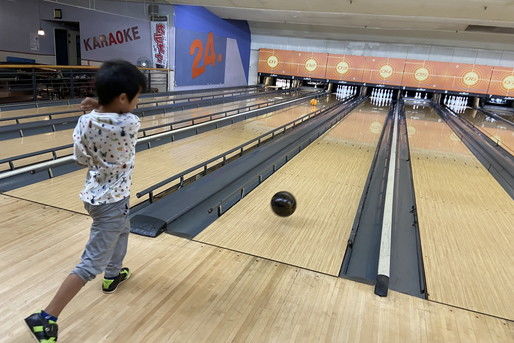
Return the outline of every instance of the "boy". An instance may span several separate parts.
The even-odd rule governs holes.
[[[85,284],[99,274],[105,272],[102,289],[106,293],[113,293],[119,284],[130,277],[129,268],[122,268],[122,264],[127,248],[129,229],[128,206],[138,130],[140,126],[139,118],[130,112],[136,107],[139,95],[145,88],[145,77],[136,67],[126,61],[117,60],[104,63],[97,73],[95,84],[99,102],[89,98],[82,103],[82,108],[94,108],[91,112],[80,117],[73,133],[74,147],[74,157],[78,164],[87,166],[88,170],[84,188],[79,196],[93,220],[89,240],[81,257],[81,261],[64,281],[50,303],[45,309],[26,318],[25,322],[38,342],[52,343],[57,341],[57,318],[65,307]]]

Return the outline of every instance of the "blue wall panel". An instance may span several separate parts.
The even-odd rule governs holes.
[[[227,20],[221,19],[203,7],[180,5],[175,5],[174,9],[175,41],[175,86],[225,85],[228,74],[230,80],[242,80],[241,83],[246,83],[248,78],[251,36],[247,21]],[[204,65],[204,57],[207,52],[208,33],[212,33],[214,37],[214,45],[216,60],[214,64]],[[227,50],[227,39],[234,39],[237,43],[237,59],[241,62],[233,65],[226,63],[226,54],[231,54],[229,61],[234,61],[233,52]],[[200,74],[194,72],[194,59],[202,48],[202,56],[196,66],[203,70]],[[194,41],[201,40],[201,48],[196,48],[199,44]],[[242,73],[242,75],[230,75],[230,73]],[[230,47],[236,47],[232,43]],[[242,65],[242,69],[238,66]]]

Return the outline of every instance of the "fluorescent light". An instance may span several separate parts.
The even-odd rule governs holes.
[[[40,27],[37,33],[38,33],[39,36],[43,36],[45,35],[45,31]]]

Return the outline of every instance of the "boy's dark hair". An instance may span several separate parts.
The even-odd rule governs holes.
[[[110,103],[118,96],[125,92],[130,102],[131,102],[138,92],[144,91],[146,84],[146,79],[142,72],[134,65],[124,60],[112,60],[103,63],[96,75],[95,85],[99,104],[102,105],[106,105]]]

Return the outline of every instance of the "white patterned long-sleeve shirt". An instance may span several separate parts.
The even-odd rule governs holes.
[[[129,196],[135,159],[135,148],[137,141],[137,135],[140,125],[139,117],[131,113],[120,114],[112,113],[100,113],[93,110],[92,112],[81,116],[73,132],[74,148],[74,157],[78,164],[88,166],[88,170],[84,187],[80,194],[81,200],[94,205],[98,205],[116,202]]]

